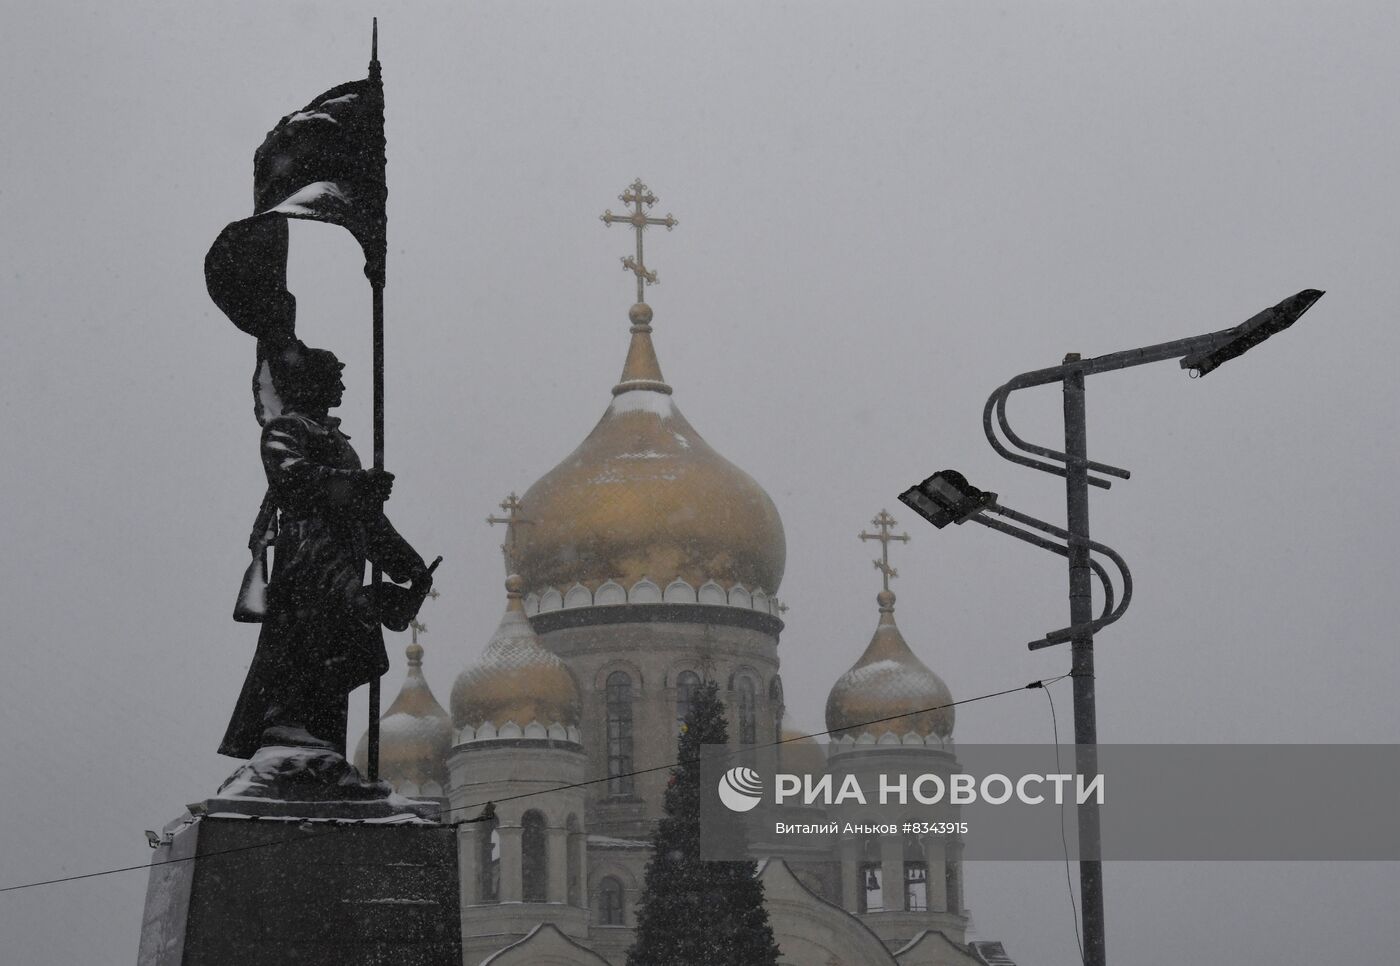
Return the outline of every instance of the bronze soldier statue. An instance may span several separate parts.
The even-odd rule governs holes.
[[[295,339],[267,353],[279,409],[265,418],[260,451],[270,489],[254,533],[254,554],[260,554],[263,533],[275,529],[274,560],[256,652],[219,752],[234,758],[250,758],[261,746],[299,746],[345,754],[349,692],[383,674],[389,668],[380,623],[402,630],[417,611],[432,582],[431,569],[394,528],[382,511],[392,489],[393,473],[364,468],[331,410],[342,402],[344,365],[328,350],[309,349]],[[412,584],[406,588],[385,583],[375,590],[365,586],[365,562],[377,563],[393,581]]]

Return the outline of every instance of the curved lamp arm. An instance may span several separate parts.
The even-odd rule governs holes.
[[[998,520],[992,519],[983,514],[969,518],[974,522],[1006,534],[1064,557],[1068,557],[1069,551],[1067,546],[1039,536]],[[1115,612],[1114,607],[1115,597],[1113,585],[1105,569],[1098,561],[1091,558],[1088,565],[1098,577],[1103,588],[1104,600],[1103,612],[1098,620],[1094,621],[1092,626],[1096,629],[1117,620],[1127,607],[1122,603]],[[1050,640],[1049,634],[1043,642],[1035,642],[1030,646],[1034,649],[1060,642]],[[1125,586],[1129,598],[1131,593],[1130,577]]]
[[[1011,392],[1016,391],[1014,387],[1003,387],[1003,391],[999,390],[996,394],[998,423],[1012,444],[1025,451],[1044,456],[1062,463],[1070,463],[1070,458],[1066,453],[1025,441],[1012,429],[1006,415],[1006,404]],[[1088,470],[1126,480],[1131,477],[1130,471],[1112,465],[1086,459],[1085,464]]]
[[[983,420],[984,432],[989,443],[996,452],[1008,461],[1063,477],[1067,474],[1064,467],[1020,455],[1009,450],[997,436],[993,427],[992,416],[999,397],[1003,392],[1008,391],[1007,387],[1001,387],[989,397],[984,407]],[[1112,485],[1107,481],[1092,476],[1088,478],[1090,484],[1104,488],[1108,488]]]
[[[1087,542],[1091,551],[1101,554],[1113,562],[1120,574],[1123,592],[1117,606],[1113,607],[1109,580],[1101,565],[1091,558],[1090,565],[1105,587],[1105,604],[1103,614],[1089,625],[1089,631],[1095,632],[1121,618],[1131,603],[1133,592],[1133,583],[1131,573],[1123,557],[1105,544],[1091,540]],[[1024,525],[1067,541],[1071,537],[1065,529],[1000,505],[994,505],[986,512],[993,512]],[[1063,556],[1068,556],[1068,545],[1045,540],[995,521],[986,520],[983,514],[972,518],[980,523],[1013,535]],[[1043,638],[1028,645],[1031,650],[1039,649],[1071,640],[1079,628],[1070,626],[1047,633]]]

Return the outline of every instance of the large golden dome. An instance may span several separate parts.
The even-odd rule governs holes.
[[[922,737],[948,738],[953,733],[954,713],[951,694],[945,682],[915,656],[894,621],[894,594],[885,589],[876,596],[880,609],[879,623],[869,645],[855,665],[839,678],[829,695],[826,707],[826,723],[835,738],[846,736],[858,738],[866,731],[877,739],[888,733],[900,737],[912,731]]]
[[[562,592],[579,582],[593,589],[611,578],[627,588],[645,576],[663,588],[678,577],[696,588],[711,580],[727,589],[737,584],[772,594],[778,589],[785,567],[785,538],[781,520],[770,497],[750,476],[714,451],[680,413],[662,377],[651,340],[651,307],[639,302],[630,313],[632,338],[621,381],[613,390],[614,399],[590,434],[573,453],[531,487],[520,502],[520,519],[507,542],[509,568],[523,576],[531,592],[554,587]]]
[[[406,647],[408,671],[403,685],[397,697],[380,719],[380,777],[401,788],[405,782],[414,782],[422,795],[430,783],[435,783],[441,795],[448,782],[447,757],[453,742],[452,720],[434,697],[422,672],[423,647],[415,642]],[[368,733],[359,740],[354,757],[355,765],[363,773],[367,770]]]
[[[557,723],[569,727],[579,725],[580,696],[572,675],[560,659],[543,647],[525,615],[521,600],[523,583],[519,576],[511,575],[506,582],[508,600],[505,614],[479,662],[461,673],[454,684],[451,696],[452,719],[458,728],[490,722],[498,728],[510,721],[523,728],[536,722],[546,727]]]

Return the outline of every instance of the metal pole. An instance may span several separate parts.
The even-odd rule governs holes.
[[[372,349],[373,391],[373,465],[376,470],[384,470],[385,433],[384,428],[384,360],[383,291],[386,277],[387,245],[384,241],[387,217],[386,208],[380,208],[383,216],[378,247],[366,265],[366,273],[371,281],[373,310]],[[379,768],[381,682],[377,675],[369,682],[367,748],[367,778],[371,781],[378,780]],[[372,21],[372,47],[369,76],[379,93],[381,112],[383,108],[383,91],[380,65],[377,55],[378,30],[376,16]],[[376,561],[371,568],[371,602],[378,615],[378,595],[382,572],[380,565]],[[384,170],[383,140],[378,145],[380,171]],[[387,204],[386,196],[381,203]],[[383,190],[387,196],[387,185]]]
[[[1077,773],[1092,776],[1098,773],[1093,649],[1090,568],[1087,443],[1085,400],[1085,373],[1081,370],[1071,370],[1063,379],[1063,405],[1065,429],[1067,516],[1071,626],[1084,629],[1072,637],[1072,671]],[[1080,851],[1080,898],[1085,966],[1106,966],[1102,868],[1100,854],[1100,819],[1097,802],[1092,798],[1077,807]],[[1078,353],[1066,356],[1066,364],[1080,360]]]
[[[374,468],[384,470],[384,342],[383,319],[383,283],[372,283],[373,309],[373,429]],[[367,768],[369,781],[377,781],[379,770],[381,679],[376,675],[369,683],[369,710]],[[377,596],[382,573],[380,566],[376,561],[371,568],[371,587]]]

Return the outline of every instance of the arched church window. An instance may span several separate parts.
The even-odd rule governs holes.
[[[747,676],[740,676],[736,681],[737,696],[738,740],[740,744],[756,744],[756,689],[753,679]]]
[[[599,885],[599,920],[602,925],[620,926],[624,924],[623,917],[623,888],[621,883],[617,878],[609,876],[603,878]]]
[[[884,910],[882,881],[883,875],[883,869],[880,863],[874,862],[868,862],[860,864],[859,871],[861,879],[857,893],[859,901],[859,912],[864,913],[880,912]]]
[[[478,835],[478,893],[480,903],[499,902],[501,842],[498,830],[498,820],[493,818],[487,823],[481,825]]]
[[[928,867],[926,862],[919,860],[906,860],[903,865],[904,875],[905,908],[909,911],[926,911],[928,907]]]
[[[903,871],[904,909],[918,913],[929,909],[928,867],[922,843],[917,836],[907,835],[903,842]]]
[[[677,677],[677,705],[676,714],[678,725],[685,722],[691,712],[695,697],[701,685],[701,680],[698,674],[692,671],[682,671]]]
[[[546,902],[547,880],[548,876],[545,823],[543,815],[536,811],[527,811],[522,818],[521,856],[522,866],[522,897],[525,902]]]
[[[633,769],[633,699],[631,678],[625,671],[614,671],[606,679],[606,691],[608,760],[609,795],[622,796],[632,794],[634,785],[631,773]]]

